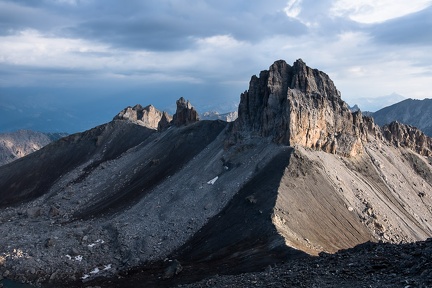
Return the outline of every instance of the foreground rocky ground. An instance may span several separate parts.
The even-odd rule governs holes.
[[[104,279],[100,278],[92,283],[82,284],[76,287],[171,287],[190,288],[213,287],[328,287],[402,287],[406,288],[415,287],[432,287],[432,237],[424,241],[398,245],[386,243],[375,243],[369,242],[359,245],[354,248],[340,251],[334,254],[321,253],[318,257],[306,257],[275,266],[270,266],[263,272],[255,272],[236,275],[219,275],[211,276],[197,282],[188,284],[180,284],[196,279],[200,275],[189,275],[191,271],[184,270],[179,262],[177,269],[178,274],[168,280],[161,276],[150,284],[146,280],[157,275],[146,273],[137,273],[113,279]],[[4,287],[20,287],[22,286],[10,286],[5,284]],[[0,287],[3,287],[1,280]]]
[[[193,284],[178,286],[183,288],[214,287],[352,287],[432,287],[432,237],[423,242],[397,245],[385,243],[365,243],[351,249],[343,250],[335,254],[329,254],[321,253],[319,257],[306,258],[300,261],[294,261],[275,267],[268,267],[266,272],[252,273],[230,276],[215,276]]]

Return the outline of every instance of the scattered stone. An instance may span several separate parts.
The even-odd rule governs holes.
[[[69,251],[69,255],[71,256],[75,256],[79,255],[79,253],[78,249],[74,248],[71,248]]]
[[[27,216],[30,218],[36,218],[40,216],[41,214],[41,209],[37,207],[32,207],[28,209],[27,210]]]
[[[60,212],[61,211],[57,208],[53,206],[52,206],[49,211],[49,215],[50,217],[54,217],[59,216]]]
[[[163,278],[166,279],[172,278],[176,275],[180,273],[183,269],[182,265],[180,263],[177,259],[173,260],[169,260],[170,264],[169,265],[165,270]]]

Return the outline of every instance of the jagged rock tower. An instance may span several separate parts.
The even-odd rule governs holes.
[[[248,135],[243,132],[252,130],[257,136],[272,137],[273,141],[277,143],[293,146],[297,144],[307,147],[345,155],[355,155],[362,152],[362,140],[367,140],[368,128],[368,119],[362,117],[361,112],[352,113],[345,102],[341,98],[340,93],[328,75],[316,69],[311,69],[300,58],[291,66],[282,60],[277,61],[267,70],[261,72],[259,77],[255,76],[251,78],[249,89],[242,94],[238,110],[239,117],[234,126],[232,140],[237,141]]]

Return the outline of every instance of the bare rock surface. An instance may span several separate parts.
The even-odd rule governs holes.
[[[176,287],[189,288],[220,287],[318,287],[326,288],[343,287],[361,288],[366,287],[424,287],[432,287],[432,239],[420,242],[400,245],[377,243],[365,243],[354,248],[340,251],[334,254],[327,254],[323,253],[318,257],[311,258],[300,261],[290,261],[283,265],[269,266],[265,272],[225,276],[214,276],[193,284],[184,284]]]
[[[259,76],[252,76],[250,83],[249,90],[242,94],[238,111],[238,120],[235,124],[233,138],[237,140],[247,136],[251,132],[242,133],[246,131],[251,131],[265,137],[271,136],[276,143],[293,146],[297,144],[333,153],[338,153],[346,155],[356,155],[361,152],[361,141],[367,137],[367,131],[363,124],[363,119],[360,112],[352,114],[347,105],[342,99],[332,80],[325,73],[307,66],[300,58],[291,66],[282,60],[277,61],[267,70],[262,71]]]
[[[262,270],[266,267],[288,263],[267,273],[270,280],[283,285],[325,286],[332,279],[343,281],[355,280],[348,270],[318,268],[328,262],[330,267],[338,267],[339,259],[349,259],[354,272],[369,273],[351,259],[358,257],[366,261],[379,261],[370,271],[395,271],[392,265],[367,255],[383,247],[391,253],[410,246],[360,246],[359,252],[337,252],[366,242],[409,243],[424,240],[432,236],[432,158],[420,148],[431,139],[404,126],[383,130],[359,112],[350,112],[327,75],[306,65],[300,59],[291,66],[280,60],[258,76],[253,77],[248,91],[242,94],[238,119],[232,123],[221,121],[198,121],[198,114],[189,102],[182,98],[177,103],[177,111],[171,123],[164,113],[149,127],[118,119],[84,132],[65,137],[21,159],[0,168],[0,275],[8,279],[51,287],[62,285],[114,287],[152,286],[161,287],[210,279],[209,285],[260,285],[262,274],[250,274],[244,278],[222,278],[213,276]],[[387,279],[362,274],[358,279],[368,281]],[[412,277],[428,276],[429,270],[417,270]],[[318,283],[311,279],[314,265],[318,270]],[[408,279],[397,274],[391,284]],[[140,119],[136,108],[129,117]],[[286,277],[291,277],[305,282],[289,282]],[[272,282],[263,282],[268,286],[277,285]],[[428,247],[428,242],[417,247]],[[428,264],[427,256],[421,263]]]
[[[171,122],[172,118],[167,112],[162,112],[157,109],[152,105],[149,105],[143,108],[139,103],[133,107],[128,107],[122,110],[119,114],[114,117],[114,120],[127,120],[131,122],[148,128],[155,129],[164,129],[167,125],[167,123]]]
[[[409,148],[417,152],[422,155],[428,156],[432,156],[432,139],[426,135],[421,131],[415,127],[407,125],[395,121],[382,127],[383,132],[383,136],[390,142],[399,147],[404,147]]]
[[[181,97],[180,99],[176,101],[177,107],[176,112],[173,117],[173,125],[178,126],[188,125],[195,122],[199,121],[199,115],[198,113],[191,104],[190,102]]]
[[[0,166],[11,162],[17,159],[25,156],[38,150],[52,142],[54,140],[66,135],[59,134],[57,135],[52,135],[54,139],[49,135],[45,133],[32,131],[28,130],[19,130],[19,131],[7,133],[0,133]]]

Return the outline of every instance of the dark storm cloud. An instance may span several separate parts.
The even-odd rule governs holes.
[[[216,35],[230,35],[239,40],[253,42],[276,34],[297,35],[307,32],[305,26],[296,20],[291,20],[281,11],[270,13],[251,13],[251,11],[237,10],[230,11],[226,6],[224,11],[218,6],[214,7],[203,1],[195,7],[192,5],[186,9],[180,10],[175,6],[157,3],[150,7],[146,6],[142,7],[137,11],[121,10],[120,16],[112,17],[111,13],[118,13],[118,11],[112,11],[112,7],[108,7],[100,17],[86,21],[68,29],[71,36],[100,41],[114,46],[138,49],[161,51],[183,50],[193,46],[197,38],[210,37]]]
[[[382,44],[401,45],[432,45],[432,6],[429,7],[416,13],[411,14],[374,25],[369,30],[375,41]]]
[[[30,28],[61,37],[79,38],[104,43],[114,47],[160,51],[171,51],[187,49],[193,47],[197,38],[209,37],[217,35],[229,35],[241,41],[256,42],[275,35],[283,35],[298,36],[307,32],[306,26],[297,20],[288,18],[282,10],[287,1],[278,1],[280,10],[274,10],[278,5],[265,5],[251,1],[191,1],[187,2],[165,1],[144,1],[130,0],[126,2],[110,0],[102,1],[64,1],[47,0],[43,1],[12,1],[0,2],[6,9],[0,12],[0,27],[3,34]]]
[[[65,21],[64,17],[54,14],[48,13],[50,12],[36,7],[22,6],[9,1],[1,2],[0,0],[0,35],[10,35],[26,29],[33,29],[45,31],[50,30],[58,25],[58,23]]]

